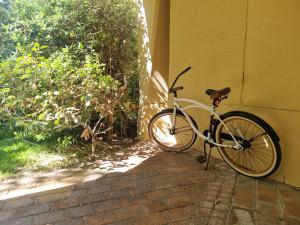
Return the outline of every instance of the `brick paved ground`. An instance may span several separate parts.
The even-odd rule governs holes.
[[[209,225],[271,225],[275,224],[286,225],[295,225],[300,224],[300,192],[286,186],[267,181],[259,181],[240,176],[226,166],[224,162],[212,158],[208,172],[202,169],[205,168],[195,161],[195,152],[191,151],[179,154],[169,153],[159,153],[146,160],[139,165],[124,173],[112,172],[106,175],[99,170],[90,170],[86,171],[73,169],[69,171],[63,171],[64,176],[60,179],[58,187],[48,191],[49,185],[55,187],[55,181],[51,180],[48,175],[42,176],[44,180],[50,179],[48,188],[33,186],[29,179],[22,182],[24,186],[11,188],[10,183],[0,182],[0,225],[42,225],[46,224],[57,225],[98,225],[102,224],[117,225],[169,224],[180,225],[204,224]]]

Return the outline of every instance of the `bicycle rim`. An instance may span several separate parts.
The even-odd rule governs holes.
[[[266,131],[257,123],[251,119],[240,116],[232,116],[224,119],[223,121],[234,136],[238,140],[245,140],[251,142],[245,145],[245,150],[237,150],[230,147],[219,147],[219,151],[222,156],[227,163],[234,169],[243,174],[247,176],[254,177],[263,177],[268,175],[272,173],[276,165],[277,157],[276,148],[272,139]],[[221,144],[225,144],[233,146],[234,142],[230,136],[228,131],[223,124],[220,124],[217,129],[216,134],[216,141]]]
[[[171,134],[171,130],[172,124],[173,113],[162,113],[164,114],[159,114],[155,117],[153,119],[150,124],[149,129],[150,135],[154,142],[162,148],[166,150],[173,151],[182,151],[190,147],[194,142],[196,138],[196,135],[186,118],[184,116],[176,114],[176,123],[175,127],[174,134]]]

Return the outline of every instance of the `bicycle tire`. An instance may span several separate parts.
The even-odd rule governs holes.
[[[154,143],[162,149],[167,151],[180,152],[181,152],[190,148],[195,142],[197,138],[197,135],[191,127],[188,131],[190,131],[191,136],[187,142],[181,146],[179,145],[178,147],[174,146],[179,142],[174,141],[174,138],[176,138],[175,134],[168,137],[166,134],[162,134],[162,130],[161,126],[165,126],[161,124],[160,125],[158,120],[165,116],[169,117],[173,116],[174,109],[170,108],[169,109],[165,109],[153,116],[149,123],[148,130],[149,135],[150,137],[154,142]],[[176,121],[181,120],[187,125],[190,126],[190,125],[184,115],[180,110],[176,110]],[[168,146],[162,142],[164,141],[167,142],[170,137],[174,143],[170,143],[174,145]],[[194,119],[190,116],[189,116],[194,126],[198,129],[198,127]],[[162,140],[158,140],[158,139],[160,135]],[[166,135],[166,137],[163,137],[163,135]],[[179,128],[174,128],[177,129],[181,129]],[[159,129],[159,132],[156,131]]]
[[[261,178],[269,176],[277,170],[281,162],[281,149],[278,136],[272,127],[262,119],[250,113],[241,111],[234,111],[225,114],[220,117],[224,123],[225,123],[236,138],[236,139],[243,140],[242,143],[247,147],[243,150],[235,150],[231,148],[219,147],[218,148],[220,154],[226,163],[232,168],[243,175],[254,178]],[[223,124],[219,122],[219,123],[215,125],[213,136],[217,144],[222,144],[227,141],[233,142],[232,138],[229,134],[224,133],[226,129]],[[263,132],[258,135],[257,132]],[[248,153],[248,162],[246,162]],[[263,165],[268,163],[270,165]],[[258,170],[260,166],[261,171]],[[252,132],[252,138],[250,132]],[[260,142],[258,142],[260,137]],[[256,164],[256,168],[254,168]]]

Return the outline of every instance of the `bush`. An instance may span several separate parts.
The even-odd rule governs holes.
[[[137,8],[133,0],[53,0],[49,1],[39,0],[4,0],[0,5],[0,12],[4,12],[0,18],[0,123],[23,128],[22,132],[39,140],[49,138],[59,131],[81,126],[83,130],[81,137],[92,140],[92,148],[94,152],[98,136],[105,133],[112,140],[114,124],[121,124],[116,119],[128,120],[137,118],[137,107],[139,95],[138,78],[138,54],[136,42],[137,16]]]
[[[32,47],[32,52],[20,56],[14,59],[7,60],[0,64],[0,72],[1,76],[0,83],[1,88],[0,91],[2,101],[0,112],[4,120],[8,121],[13,126],[21,127],[35,135],[38,140],[42,140],[55,131],[80,126],[84,128],[84,133],[82,137],[87,140],[91,139],[93,152],[95,148],[97,135],[105,133],[112,128],[107,126],[104,122],[112,112],[117,104],[121,101],[124,93],[124,89],[119,82],[108,75],[104,75],[104,65],[99,62],[99,55],[95,53],[87,55],[84,61],[80,61],[74,57],[71,51],[67,47],[47,58],[41,57],[41,49],[47,48],[35,43]]]

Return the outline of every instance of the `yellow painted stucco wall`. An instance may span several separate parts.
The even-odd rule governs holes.
[[[209,98],[204,93],[207,88],[217,89],[229,86],[233,89],[228,100],[224,101],[219,108],[220,113],[235,110],[241,110],[253,113],[267,121],[278,133],[282,150],[282,160],[280,168],[271,178],[300,188],[300,148],[298,144],[300,137],[300,22],[300,1],[290,0],[170,0],[144,0],[145,18],[152,24],[150,28],[152,36],[149,40],[152,47],[151,52],[152,68],[147,76],[151,78],[156,70],[164,72],[164,79],[169,86],[173,81],[177,73],[189,65],[193,68],[177,83],[185,87],[180,96],[194,99],[209,104]],[[145,106],[145,102],[141,101],[141,105],[144,109],[140,124],[141,137],[147,138],[146,128],[148,119],[166,103],[166,93],[156,91],[157,84],[146,81],[141,88],[147,98],[147,110]],[[190,113],[196,120],[200,129],[207,129],[209,113],[200,111],[191,111]],[[196,149],[201,149],[201,140],[195,144]],[[164,101],[156,101],[162,99],[157,96],[163,96]]]
[[[167,107],[168,99],[167,87],[168,83],[169,63],[169,20],[170,16],[169,14],[170,4],[169,0],[143,0],[139,1],[140,9],[140,32],[139,36],[140,54],[140,96],[139,119],[139,134],[142,139],[147,139],[148,137],[147,127],[152,116],[163,108]]]

